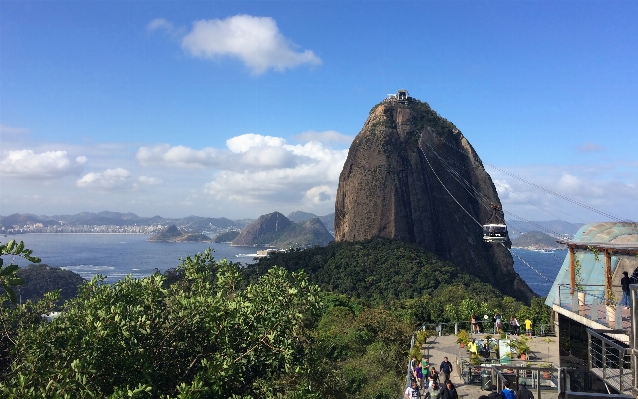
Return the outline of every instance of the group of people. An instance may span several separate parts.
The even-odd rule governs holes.
[[[526,386],[526,382],[521,382],[519,385],[518,391],[511,390],[509,381],[503,381],[503,390],[499,393],[495,385],[491,385],[490,389],[492,392],[488,395],[482,395],[477,399],[534,399],[534,395]]]
[[[446,356],[439,367],[440,373],[436,371],[436,367],[429,365],[429,358],[423,357],[419,363],[415,356],[410,363],[411,383],[406,389],[403,396],[407,399],[458,399],[458,395],[450,379],[453,368],[452,364]],[[444,386],[440,388],[440,374],[442,374]]]
[[[491,321],[492,321],[494,327],[493,330],[494,335],[503,331],[503,321],[501,316],[499,313],[495,313]],[[511,316],[509,322],[512,335],[519,335],[521,326],[519,322],[515,316]],[[472,314],[470,322],[471,324],[471,333],[481,333],[481,328],[479,318],[474,314]],[[524,322],[527,337],[532,335],[532,325],[533,323],[528,317]],[[486,320],[489,316],[485,316]]]
[[[439,374],[434,366],[429,366],[429,359],[425,357],[419,363],[414,356],[410,364],[411,372],[411,382],[404,392],[404,399],[459,399],[459,396],[454,385],[450,379],[453,368],[447,357],[445,357],[439,369],[444,378],[444,387],[439,387]],[[482,395],[477,399],[534,399],[534,395],[526,386],[526,382],[521,382],[516,392],[510,388],[510,381],[503,381],[503,390],[499,393],[495,385],[489,386],[492,392],[488,395]]]

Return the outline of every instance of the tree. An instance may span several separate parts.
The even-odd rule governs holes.
[[[33,251],[29,249],[25,248],[23,240],[18,243],[14,240],[12,240],[4,244],[0,245],[0,286],[4,289],[4,293],[0,295],[0,306],[8,297],[14,304],[17,300],[13,287],[23,284],[24,280],[17,275],[18,266],[13,263],[13,258],[9,265],[4,266],[4,260],[1,256],[19,256],[24,258],[33,263],[40,263],[40,259],[32,255]]]

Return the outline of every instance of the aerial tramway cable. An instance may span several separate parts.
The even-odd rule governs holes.
[[[455,171],[444,161],[428,143],[426,144],[435,154],[439,159],[444,167],[470,195],[478,201],[480,205],[486,206],[485,202],[487,198],[479,192]],[[484,226],[474,218],[460,203],[453,195],[445,185],[434,169],[429,159],[421,147],[418,147],[426,160],[427,163],[437,179],[446,191],[459,206],[472,220],[480,226]],[[528,267],[541,277],[551,283],[553,281],[541,273],[535,268],[517,254],[511,251],[505,244],[501,242],[501,245],[509,251],[511,255],[516,257]],[[466,184],[462,183],[458,178],[462,179]],[[538,227],[544,228],[543,227],[538,225]]]
[[[541,277],[551,283],[554,281],[545,276],[527,262],[525,260],[515,253],[509,248],[502,243],[501,243],[505,249],[506,248],[510,253],[510,254],[516,257],[532,270]]]
[[[551,190],[514,174],[506,171],[494,165],[488,163],[484,163],[478,159],[474,155],[452,143],[451,143],[444,139],[439,137],[441,141],[455,150],[472,157],[479,165],[486,165],[518,180],[550,194],[600,215],[618,222],[633,222],[630,219],[619,217],[607,212],[596,209],[592,206],[588,205],[564,195]]]
[[[437,179],[441,184],[446,191],[465,213],[476,223],[480,226],[484,226],[474,218],[459,202],[451,193],[447,188],[438,175],[432,166],[427,156],[423,150],[419,147],[418,147],[425,158],[430,168],[434,174]]]

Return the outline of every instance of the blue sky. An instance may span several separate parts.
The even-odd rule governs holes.
[[[106,210],[172,217],[191,215],[239,218],[256,216],[277,210],[286,214],[297,209],[324,215],[333,211],[338,177],[351,139],[359,132],[372,106],[402,87],[456,125],[470,141],[484,162],[622,218],[638,220],[638,95],[637,1],[189,1],[59,1],[0,1],[0,8],[0,213],[62,214]],[[602,216],[583,210],[488,167],[507,211],[533,220],[556,219],[542,209],[555,209],[563,220],[582,222],[604,220]]]

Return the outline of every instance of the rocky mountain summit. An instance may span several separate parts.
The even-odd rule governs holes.
[[[482,224],[503,222],[502,208],[493,182],[470,143],[453,124],[440,116],[426,103],[409,98],[404,101],[389,99],[374,107],[360,132],[352,143],[340,177],[335,206],[335,241],[361,241],[377,237],[381,237],[416,243],[428,251],[491,284],[507,295],[529,302],[534,293],[514,270],[512,257],[508,250],[509,240],[504,245],[482,242]]]
[[[297,223],[292,222],[285,216],[277,211],[260,217],[249,225],[232,241],[232,245],[237,246],[266,246],[282,248],[297,247],[305,247],[317,245],[325,245],[334,239],[319,219],[315,217],[305,221]]]
[[[150,237],[147,241],[160,242],[206,242],[211,241],[211,238],[203,234],[199,233],[184,233],[174,225],[170,225],[164,229],[160,232]]]

